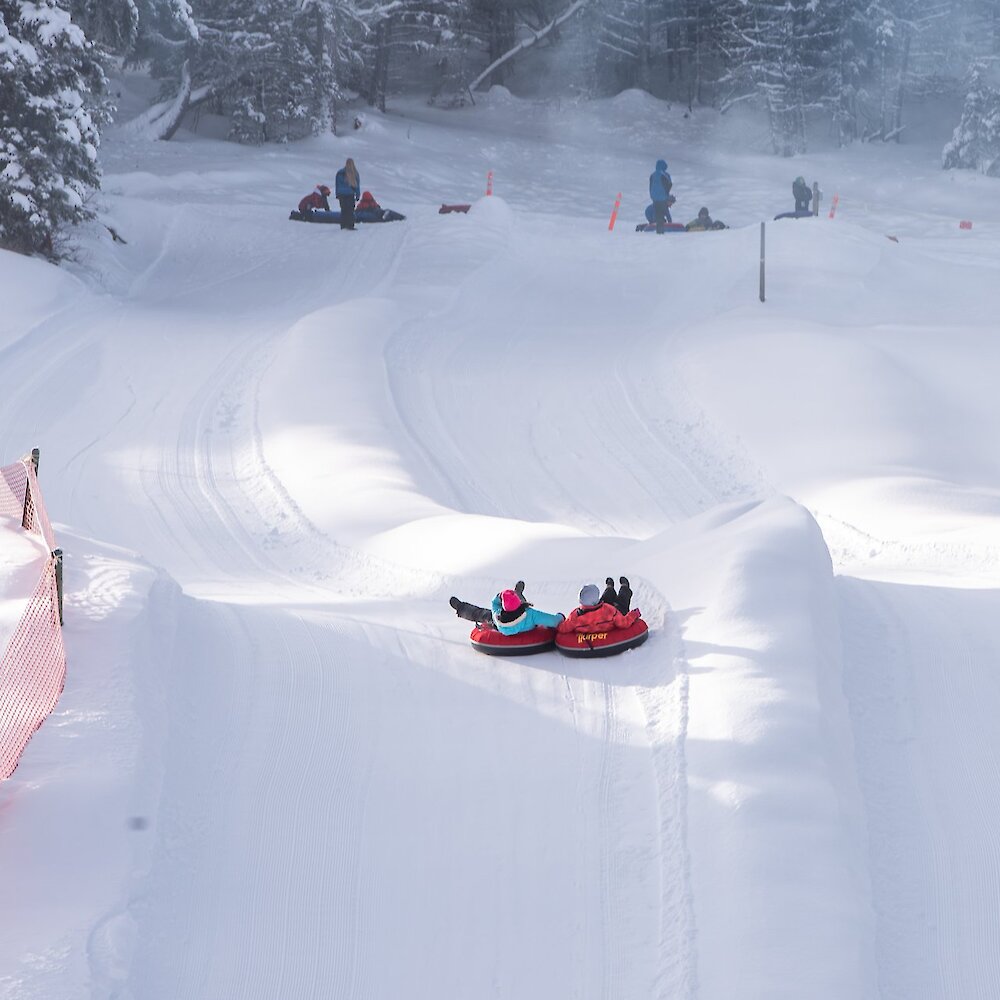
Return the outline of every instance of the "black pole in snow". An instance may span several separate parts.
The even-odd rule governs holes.
[[[64,623],[63,618],[63,551],[59,548],[53,550],[52,555],[55,560],[55,576],[57,593],[58,613],[59,624],[61,627]]]
[[[765,302],[765,224],[762,220],[760,232],[760,264],[759,287],[759,296],[761,303]]]

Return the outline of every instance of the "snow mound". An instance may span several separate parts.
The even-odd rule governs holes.
[[[38,584],[44,564],[48,554],[42,541],[37,535],[24,531],[17,519],[0,516],[0,657],[5,652],[10,637],[19,622],[29,599]]]
[[[477,226],[494,230],[498,232],[508,231],[513,226],[513,213],[511,208],[504,199],[496,195],[482,197],[472,204],[468,215],[475,220]]]

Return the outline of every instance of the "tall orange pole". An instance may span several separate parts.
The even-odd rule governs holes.
[[[620,206],[622,195],[620,191],[617,195],[611,215],[608,229],[610,231],[614,229],[615,224]]]

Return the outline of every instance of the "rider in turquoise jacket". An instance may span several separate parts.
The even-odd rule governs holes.
[[[489,628],[494,628],[506,635],[514,635],[529,631],[537,626],[555,627],[565,620],[565,616],[561,614],[553,614],[540,611],[523,599],[524,582],[519,580],[514,589],[501,591],[492,599],[492,610],[470,604],[452,596],[449,602],[459,617]]]
[[[511,611],[505,611],[503,597],[513,591],[505,591],[492,598],[492,613],[495,626],[502,634],[512,635],[528,631],[539,626],[556,627],[565,619],[564,615],[543,612],[522,601],[518,609]]]

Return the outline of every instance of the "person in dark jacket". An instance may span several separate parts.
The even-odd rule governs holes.
[[[354,207],[361,195],[359,174],[353,160],[348,157],[344,167],[337,172],[335,180],[335,193],[340,206],[340,229],[351,230],[355,229]]]
[[[665,222],[673,222],[669,210],[672,184],[672,180],[667,170],[668,166],[666,160],[660,159],[656,163],[654,172],[650,175],[649,184],[649,192],[653,207],[657,233],[665,233]]]
[[[701,231],[718,230],[728,228],[721,220],[713,220],[710,215],[706,206],[699,209],[697,218],[688,223],[685,227],[688,232]]]
[[[797,212],[810,210],[812,198],[812,191],[806,183],[802,176],[797,176],[794,181],[792,188],[795,201],[795,211]]]
[[[319,210],[329,211],[330,207],[328,199],[331,192],[330,188],[324,184],[319,184],[315,190],[300,200],[298,207],[299,213],[304,213]]]
[[[553,614],[540,611],[524,600],[524,581],[518,581],[513,590],[504,590],[493,597],[491,610],[464,602],[453,596],[449,602],[459,617],[499,631],[505,635],[513,635],[528,631],[538,626],[555,627],[565,620],[565,616],[559,613]]]

